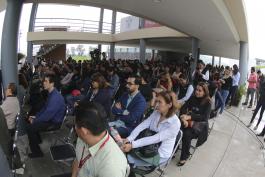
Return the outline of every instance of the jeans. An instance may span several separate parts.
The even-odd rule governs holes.
[[[225,105],[225,103],[222,96],[220,91],[217,91],[215,95],[215,111],[218,111],[219,108],[221,108],[220,115],[222,113]]]
[[[182,144],[181,155],[180,160],[186,160],[188,159],[190,155],[190,150],[189,152],[191,145],[191,140],[197,138],[198,136],[199,135],[195,133],[192,128],[184,128],[183,131]]]
[[[21,118],[19,122],[19,125],[20,129],[18,130],[22,131],[18,133],[20,137],[26,134],[28,135],[29,142],[30,148],[33,154],[34,153],[41,153],[41,148],[40,150],[39,144],[41,141],[40,137],[39,132],[46,131],[48,128],[53,127],[59,128],[60,126],[60,124],[58,124],[50,122],[38,122],[31,124],[26,121],[26,119],[22,118]]]
[[[227,90],[221,90],[221,95],[224,103],[221,107],[220,114],[223,112],[227,98],[229,94],[229,91]]]
[[[257,105],[254,111],[252,118],[250,122],[251,123],[253,122],[260,108],[261,108],[260,115],[256,126],[258,126],[260,123],[262,119],[265,108],[265,102],[264,104],[265,100],[264,98],[260,98],[258,101]]]
[[[249,95],[251,95],[251,99],[249,104],[252,106],[253,104],[253,100],[256,89],[252,88],[248,88],[247,91],[247,96],[245,101],[246,105],[247,103],[248,105]]]
[[[227,105],[231,96],[231,100],[229,105],[231,106],[234,101],[235,97],[238,87],[237,84],[236,86],[232,86],[230,90],[229,94],[226,101],[226,103]]]

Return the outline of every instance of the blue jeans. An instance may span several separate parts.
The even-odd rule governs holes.
[[[237,84],[236,86],[232,86],[229,93],[229,94],[227,98],[226,103],[227,105],[231,96],[231,100],[229,105],[231,106],[234,101],[236,93],[238,89],[238,88]]]
[[[245,103],[248,104],[249,96],[250,95],[251,96],[250,103],[249,103],[251,107],[253,103],[253,100],[256,89],[252,88],[248,88],[247,90],[247,94],[246,98]]]
[[[220,114],[221,113],[222,113],[224,109],[227,98],[229,94],[229,90],[221,90],[221,95],[224,103],[222,108],[221,106]]]
[[[220,114],[221,114],[224,108],[225,104],[224,100],[223,99],[220,91],[218,90],[215,95],[215,111],[218,111],[219,108],[221,108]]]

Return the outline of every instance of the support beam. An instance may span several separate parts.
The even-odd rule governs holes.
[[[145,19],[143,18],[139,18],[139,29],[145,28],[144,27]]]
[[[198,39],[194,37],[192,39],[192,56],[194,59],[194,61],[191,66],[191,73],[195,70],[197,63],[197,62],[199,58],[199,54],[200,56],[199,51],[199,39]]]
[[[146,40],[144,39],[140,39],[140,47],[139,45],[140,49],[140,61],[141,63],[145,63],[146,57],[145,59],[146,47]],[[144,27],[144,23],[145,19],[143,18],[139,18],[139,29],[145,28]]]
[[[146,49],[146,43],[145,39],[140,39],[140,61],[141,63],[145,63],[146,57],[145,59]]]
[[[33,3],[32,6],[30,18],[29,24],[29,28],[28,30],[29,32],[33,32],[34,30],[36,15],[37,15],[38,3]],[[27,44],[27,60],[26,58],[27,63],[28,63],[32,64],[33,60],[33,55],[32,57],[33,49],[33,43],[30,41],[28,41]]]
[[[240,42],[240,53],[239,64],[240,80],[239,84],[241,85],[245,83],[247,79],[248,65],[248,43],[241,41]]]
[[[215,59],[213,55],[212,58],[212,66],[214,67],[215,62],[214,61]]]
[[[221,65],[221,60],[222,60],[220,55],[219,60],[219,68]]]
[[[152,49],[152,60],[156,59],[155,58],[155,51],[156,50]]]
[[[7,4],[2,33],[1,54],[1,64],[3,80],[3,85],[6,90],[8,84],[13,83],[18,84],[18,66],[17,55],[18,33],[20,17],[22,9],[23,1],[13,0],[7,0]]]
[[[100,11],[99,23],[98,28],[98,33],[102,33],[103,29],[102,31],[103,27],[103,23],[104,13],[104,8],[101,8]],[[100,51],[101,53],[101,48],[102,48],[101,44],[98,44],[98,48]]]
[[[116,32],[116,20],[117,12],[118,11],[114,10],[112,12],[112,23],[111,30],[111,34],[115,34]],[[115,59],[115,44],[114,42],[110,44],[110,54],[109,58],[114,59]]]

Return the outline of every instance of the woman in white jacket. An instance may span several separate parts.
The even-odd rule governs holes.
[[[158,150],[159,158],[160,156],[159,162],[160,164],[167,161],[171,155],[175,144],[176,138],[180,129],[180,121],[176,114],[176,95],[172,92],[165,91],[158,93],[156,100],[156,110],[144,121],[135,128],[130,135],[125,141],[126,142],[123,147],[123,152],[128,152],[135,148],[146,146],[152,144],[161,143]],[[142,159],[138,158],[134,156],[128,155],[128,160],[130,164],[134,164],[136,166],[146,166],[151,165]],[[143,130],[149,129],[157,133],[152,136],[141,138],[136,140],[136,138]]]

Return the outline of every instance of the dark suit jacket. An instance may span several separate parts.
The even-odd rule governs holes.
[[[111,103],[111,90],[108,88],[104,88],[106,89],[99,89],[98,93],[97,93],[91,101],[93,101],[100,104],[104,107],[105,110],[107,115],[109,116],[110,115]],[[87,95],[85,98],[86,100],[90,100],[90,99],[92,95],[92,89]]]
[[[140,123],[142,117],[147,105],[145,99],[139,91],[135,96],[130,103],[126,109],[127,102],[127,101],[129,97],[128,93],[122,95],[120,99],[116,102],[120,102],[122,106],[122,109],[118,109],[114,106],[113,105],[112,112],[116,117],[118,119],[122,120],[128,128],[133,129]],[[123,112],[126,110],[130,113],[127,115],[123,115]]]

